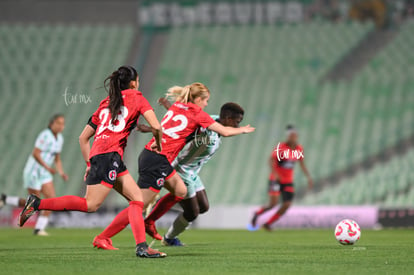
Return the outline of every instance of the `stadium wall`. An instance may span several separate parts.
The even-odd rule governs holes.
[[[138,20],[138,15],[137,13],[140,0],[119,0],[115,1],[109,0],[39,0],[35,1],[27,0],[4,0],[0,2],[0,12],[1,10],[0,22],[35,23],[47,22],[48,23],[74,23],[79,24],[86,23],[90,24],[97,23],[137,24]]]
[[[323,228],[333,228],[340,220],[349,218],[357,221],[362,228],[369,229],[373,229],[404,227],[414,227],[414,209],[403,208],[385,209],[375,206],[368,206],[293,206],[284,217],[279,220],[274,226],[277,229]],[[191,226],[192,228],[209,229],[247,229],[254,211],[257,210],[257,206],[247,206],[235,205],[233,206],[217,206],[213,207],[205,214],[201,215]],[[63,212],[56,212],[51,217],[50,226],[60,228],[102,228],[107,226],[120,210],[114,209],[101,209],[97,213]],[[0,227],[9,226],[18,227],[18,216],[21,210],[20,208],[2,210],[0,213]],[[157,222],[158,228],[168,228],[175,219],[180,210],[176,208],[170,211]],[[271,210],[261,216],[258,220],[259,225],[264,223],[274,214],[276,210]],[[27,227],[34,227],[34,222],[24,225]]]

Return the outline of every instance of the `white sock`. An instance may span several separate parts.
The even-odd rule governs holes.
[[[182,212],[180,215],[178,215],[176,219],[170,227],[167,232],[165,236],[168,239],[172,239],[176,237],[181,233],[184,232],[189,225],[190,224],[184,217]]]
[[[44,216],[40,215],[37,220],[35,227],[36,230],[45,230],[46,227],[48,223],[49,218],[46,216]]]
[[[5,203],[6,205],[19,206],[19,202],[20,198],[15,196],[6,196]]]

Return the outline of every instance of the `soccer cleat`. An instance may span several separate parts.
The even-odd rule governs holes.
[[[154,239],[158,240],[162,240],[162,236],[158,233],[155,224],[155,222],[151,221],[145,221],[145,229],[146,233]]]
[[[6,199],[6,195],[5,194],[1,194],[0,199],[0,209],[1,209],[5,206],[6,202],[5,204]]]
[[[138,257],[145,258],[163,258],[167,256],[167,254],[151,248],[146,245],[146,243],[143,244],[145,245],[137,245],[136,248],[136,254]]]
[[[164,246],[175,246],[179,247],[186,246],[176,237],[172,239],[168,239],[164,236],[161,242]]]
[[[26,203],[19,217],[19,226],[22,227],[28,219],[38,211],[38,206],[40,203],[40,198],[32,194],[30,195],[29,195],[26,201]]]
[[[269,224],[265,223],[264,225],[263,223],[263,227],[262,225],[263,229],[264,229],[269,232],[273,231],[272,230],[271,226]]]
[[[113,241],[109,238],[99,238],[99,236],[96,236],[93,241],[93,246],[99,249],[110,250],[120,250],[117,248],[113,247],[112,242]]]
[[[48,234],[45,230],[35,229],[33,233],[35,234],[33,235],[40,236],[49,236],[49,232]]]

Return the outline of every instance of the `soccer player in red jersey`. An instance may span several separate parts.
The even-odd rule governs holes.
[[[154,155],[161,151],[162,129],[151,106],[138,90],[139,82],[136,70],[129,66],[122,66],[105,79],[104,86],[108,88],[108,97],[102,100],[98,108],[92,116],[79,137],[81,151],[87,165],[85,176],[85,182],[87,186],[85,198],[74,196],[67,196],[45,199],[40,199],[34,195],[30,195],[23,210],[20,215],[20,227],[24,224],[31,215],[40,210],[94,212],[98,209],[113,187],[129,201],[128,216],[136,243],[136,256],[150,258],[166,257],[166,254],[149,248],[146,241],[144,222],[142,215],[144,205],[143,200],[143,194],[129,173],[123,161],[123,155],[129,134],[135,126],[140,115],[142,114],[153,130],[154,140],[148,147]],[[94,245],[108,249],[114,249],[110,239],[95,238]],[[94,136],[92,148],[90,148],[89,139]]]
[[[271,230],[271,225],[279,219],[289,208],[291,206],[294,195],[294,164],[298,161],[302,169],[308,180],[308,187],[312,189],[313,183],[307,168],[304,162],[303,147],[298,142],[298,134],[296,129],[291,125],[287,125],[287,141],[278,144],[273,151],[269,161],[271,169],[271,172],[269,176],[269,187],[268,191],[269,199],[269,204],[260,208],[255,214],[251,222],[254,229],[256,225],[258,217],[265,212],[273,208],[278,204],[280,195],[282,195],[283,203],[276,213],[263,225],[263,228],[269,231]]]
[[[171,164],[186,143],[187,139],[194,131],[200,127],[207,128],[224,136],[232,136],[252,132],[256,129],[249,125],[237,128],[224,126],[213,119],[210,115],[202,110],[208,105],[210,92],[204,84],[200,83],[194,83],[184,87],[174,86],[168,90],[167,96],[175,99],[175,103],[171,106],[163,118],[161,123],[163,131],[162,148],[160,154],[153,152],[151,147],[155,140],[155,137],[147,144],[138,159],[139,167],[139,177],[138,184],[143,193],[145,206],[151,203],[164,186],[170,192],[160,199],[152,211],[145,220],[146,232],[155,239],[161,240],[162,236],[158,234],[155,225],[155,221],[163,215],[173,206],[184,198],[187,193],[187,189],[182,179],[175,171]],[[128,224],[128,210],[122,210],[115,218],[112,222],[98,237],[103,238],[110,238],[125,228]]]

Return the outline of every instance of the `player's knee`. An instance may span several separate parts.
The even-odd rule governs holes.
[[[200,206],[199,214],[202,214],[208,212],[209,208],[210,208],[208,202],[207,204],[201,205]]]
[[[289,208],[290,208],[292,202],[290,201],[286,201],[284,202],[283,203],[281,209],[283,209],[285,211]]]
[[[96,212],[98,210],[101,205],[101,203],[91,202],[87,202],[88,213],[89,212]]]
[[[195,220],[198,216],[200,212],[201,211],[197,208],[198,209],[194,209],[191,211],[184,211],[183,215],[185,219],[189,222],[191,222]]]
[[[174,190],[174,195],[178,197],[185,198],[187,194],[187,190],[186,186],[184,186],[179,188],[178,188]]]

